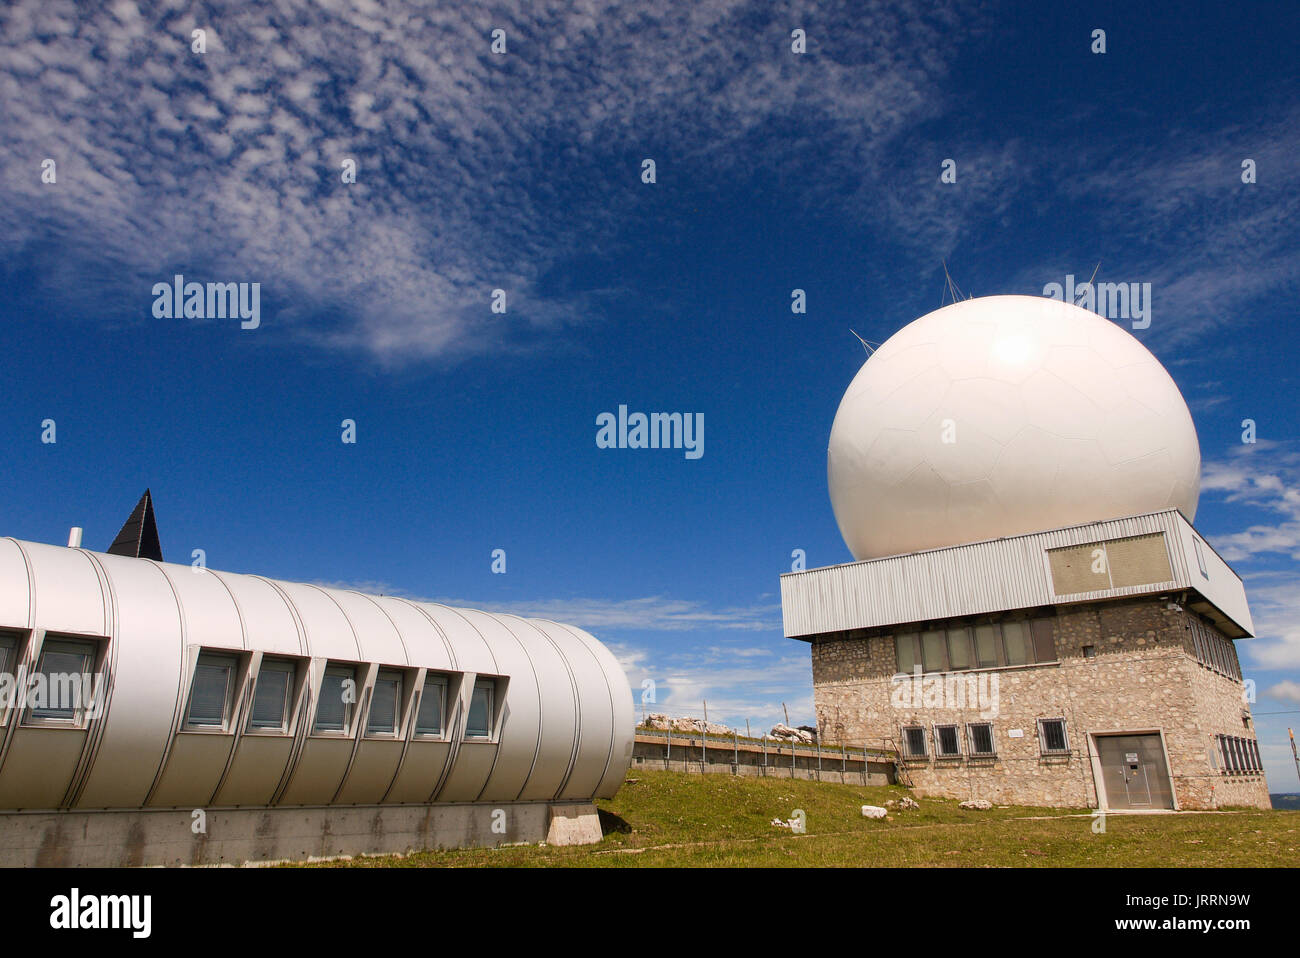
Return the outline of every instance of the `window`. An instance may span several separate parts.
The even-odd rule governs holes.
[[[1253,762],[1253,769],[1257,771],[1262,771],[1262,761],[1259,752],[1257,739],[1252,739],[1248,742]]]
[[[425,681],[417,715],[416,735],[425,735],[440,736],[444,734],[444,719],[447,690],[447,680],[445,676],[428,675]]]
[[[186,725],[191,728],[225,729],[235,683],[237,660],[235,656],[201,652],[194,673]]]
[[[321,732],[347,733],[351,727],[356,691],[356,671],[353,665],[327,665],[322,681],[314,731]]]
[[[35,702],[29,713],[31,719],[59,724],[78,724],[83,717],[85,708],[89,706],[92,692],[92,671],[95,661],[96,645],[89,641],[47,640],[43,644],[36,670]]]
[[[990,624],[977,625],[974,629],[976,663],[979,668],[989,668],[998,666],[997,635],[997,626]]]
[[[949,668],[953,670],[968,669],[972,665],[970,638],[968,630],[964,627],[947,629]]]
[[[960,753],[958,729],[957,725],[936,725],[934,730],[936,747],[936,756],[940,758],[959,757]]]
[[[1193,536],[1194,549],[1196,556],[1200,573],[1205,579],[1209,578],[1202,549],[1202,541],[1198,538]]]
[[[1026,639],[1024,623],[1017,621],[1008,621],[1003,623],[1001,628],[1005,655],[1005,664],[1011,666],[1027,664],[1029,660],[1029,648]]]
[[[381,669],[373,689],[366,730],[367,734],[396,736],[399,730],[399,706],[401,699],[402,675],[398,671]]]
[[[1052,622],[1046,618],[1037,618],[1027,622],[1032,642],[1033,662],[1039,663],[1054,662],[1058,660],[1056,653]]]
[[[1096,657],[1096,646],[1091,644],[1082,646],[1083,657],[1090,659]]]
[[[941,671],[946,670],[946,633],[942,630],[931,630],[921,633],[921,639],[923,668],[926,672]]]
[[[926,758],[928,755],[924,728],[919,726],[903,727],[904,757],[913,758]]]
[[[291,660],[271,658],[263,658],[256,681],[256,686],[248,728],[255,730],[287,732],[289,703],[297,665]]]
[[[475,681],[471,701],[465,735],[468,737],[481,738],[488,738],[492,735],[491,727],[493,714],[494,682],[486,680]]]
[[[991,723],[972,723],[967,726],[968,730],[971,756],[991,756],[995,754],[993,731]]]
[[[1048,616],[1033,619],[1020,618],[928,629],[921,632],[902,633],[895,636],[898,673],[911,674],[919,664],[923,672],[959,671],[978,668],[994,668],[1057,662],[1052,619]]]
[[[0,632],[0,673],[6,673],[12,675],[15,669],[18,652],[18,633]]]
[[[1069,751],[1064,718],[1059,718],[1038,720],[1040,743],[1041,751],[1046,754],[1057,753],[1064,753]]]
[[[917,662],[916,651],[916,643],[917,637],[915,633],[907,633],[896,636],[897,664],[897,672],[911,674]]]

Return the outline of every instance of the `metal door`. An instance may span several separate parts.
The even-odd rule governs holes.
[[[1100,736],[1096,739],[1108,807],[1115,809],[1173,809],[1174,803],[1161,736],[1155,733],[1135,735],[1116,735]]]

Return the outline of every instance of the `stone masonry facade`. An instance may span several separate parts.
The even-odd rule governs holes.
[[[904,760],[904,773],[918,793],[1032,806],[1100,807],[1093,734],[1125,732],[1161,733],[1177,808],[1270,807],[1264,773],[1227,772],[1221,768],[1217,736],[1256,737],[1241,681],[1198,662],[1188,613],[1162,598],[1147,596],[1035,610],[1033,614],[1050,622],[1057,661],[1032,665],[926,674],[920,683],[895,681],[898,665],[894,635],[920,627],[899,627],[815,636],[811,647],[815,702],[822,741],[831,744],[900,747],[903,726],[925,726],[928,739],[935,725],[956,724],[962,732],[961,757],[938,759],[932,746],[928,758]],[[1037,721],[1064,718],[1069,748],[1064,754],[1042,754]],[[972,723],[991,722],[996,755],[986,759],[969,755],[966,726]],[[974,620],[924,624],[927,628],[971,624]]]

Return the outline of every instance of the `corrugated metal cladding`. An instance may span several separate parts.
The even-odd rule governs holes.
[[[1201,573],[1195,556],[1188,557],[1195,531],[1177,509],[1000,539],[784,574],[780,581],[785,635],[794,637],[990,613],[1069,602],[1079,602],[1179,589],[1195,589],[1250,636],[1253,630],[1241,581],[1207,545],[1204,565],[1216,574]],[[1164,582],[1139,584],[1081,592],[1057,592],[1051,578],[1048,550],[1158,534],[1163,535],[1173,578]]]
[[[280,806],[452,802],[581,801],[615,794],[631,762],[635,714],[628,681],[614,656],[586,631],[545,620],[529,619],[28,542],[0,538],[0,672],[19,686],[39,672],[42,650],[88,649],[89,670],[105,679],[95,707],[66,720],[10,700],[0,705],[0,809]],[[355,676],[355,704],[338,726],[324,722],[327,677]],[[219,661],[227,699],[194,697],[215,711],[196,723],[191,695],[200,661],[208,678]],[[269,697],[280,711],[270,723],[253,706]]]

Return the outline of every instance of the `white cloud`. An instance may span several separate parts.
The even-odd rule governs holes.
[[[387,583],[371,581],[356,582],[315,582],[320,586],[374,594],[393,595],[420,601],[434,602],[452,606],[528,617],[549,619],[582,628],[606,632],[610,630],[670,632],[682,632],[702,629],[750,632],[780,632],[780,606],[769,604],[712,608],[698,601],[657,596],[626,599],[578,598],[479,602],[457,598],[413,596]],[[733,654],[751,656],[758,653],[752,647]]]
[[[1300,704],[1300,682],[1289,680],[1284,680],[1268,688],[1263,694],[1269,697],[1281,701]]]
[[[536,337],[588,319],[600,293],[543,294],[541,281],[559,264],[605,245],[639,200],[636,162],[646,150],[658,154],[664,179],[689,169],[725,179],[730,169],[788,168],[813,189],[820,172],[877,169],[895,136],[939,109],[945,33],[953,15],[943,10],[804,11],[817,25],[812,54],[801,60],[789,53],[789,24],[759,2],[726,0],[677,5],[657,14],[636,3],[516,2],[473,14],[453,5],[421,9],[402,3],[207,5],[201,21],[174,5],[139,7],[125,0],[106,10],[68,0],[19,0],[0,23],[0,96],[9,112],[0,158],[8,193],[0,215],[0,254],[33,256],[54,237],[59,258],[98,263],[120,280],[110,299],[147,321],[150,285],[178,270],[197,278],[262,282],[265,329],[289,328],[326,348],[356,351],[391,363],[478,350],[530,349]],[[746,148],[766,131],[793,124],[818,140],[796,168],[784,166],[798,143],[763,137],[764,151]],[[509,291],[508,322],[487,309],[491,288]],[[511,52],[501,58],[488,52],[488,33],[505,28]],[[58,184],[40,184],[39,160],[58,161]],[[208,32],[208,53],[191,53],[190,30]],[[354,186],[339,181],[345,157],[359,164]],[[953,219],[933,210],[927,221],[951,235]]]
[[[1213,494],[1232,504],[1248,506],[1278,517],[1279,521],[1271,523],[1254,523],[1238,533],[1214,536],[1214,546],[1230,562],[1267,553],[1281,553],[1300,560],[1300,454],[1290,442],[1261,441],[1254,444],[1243,444],[1227,458],[1204,463],[1202,474],[1202,495]]]

